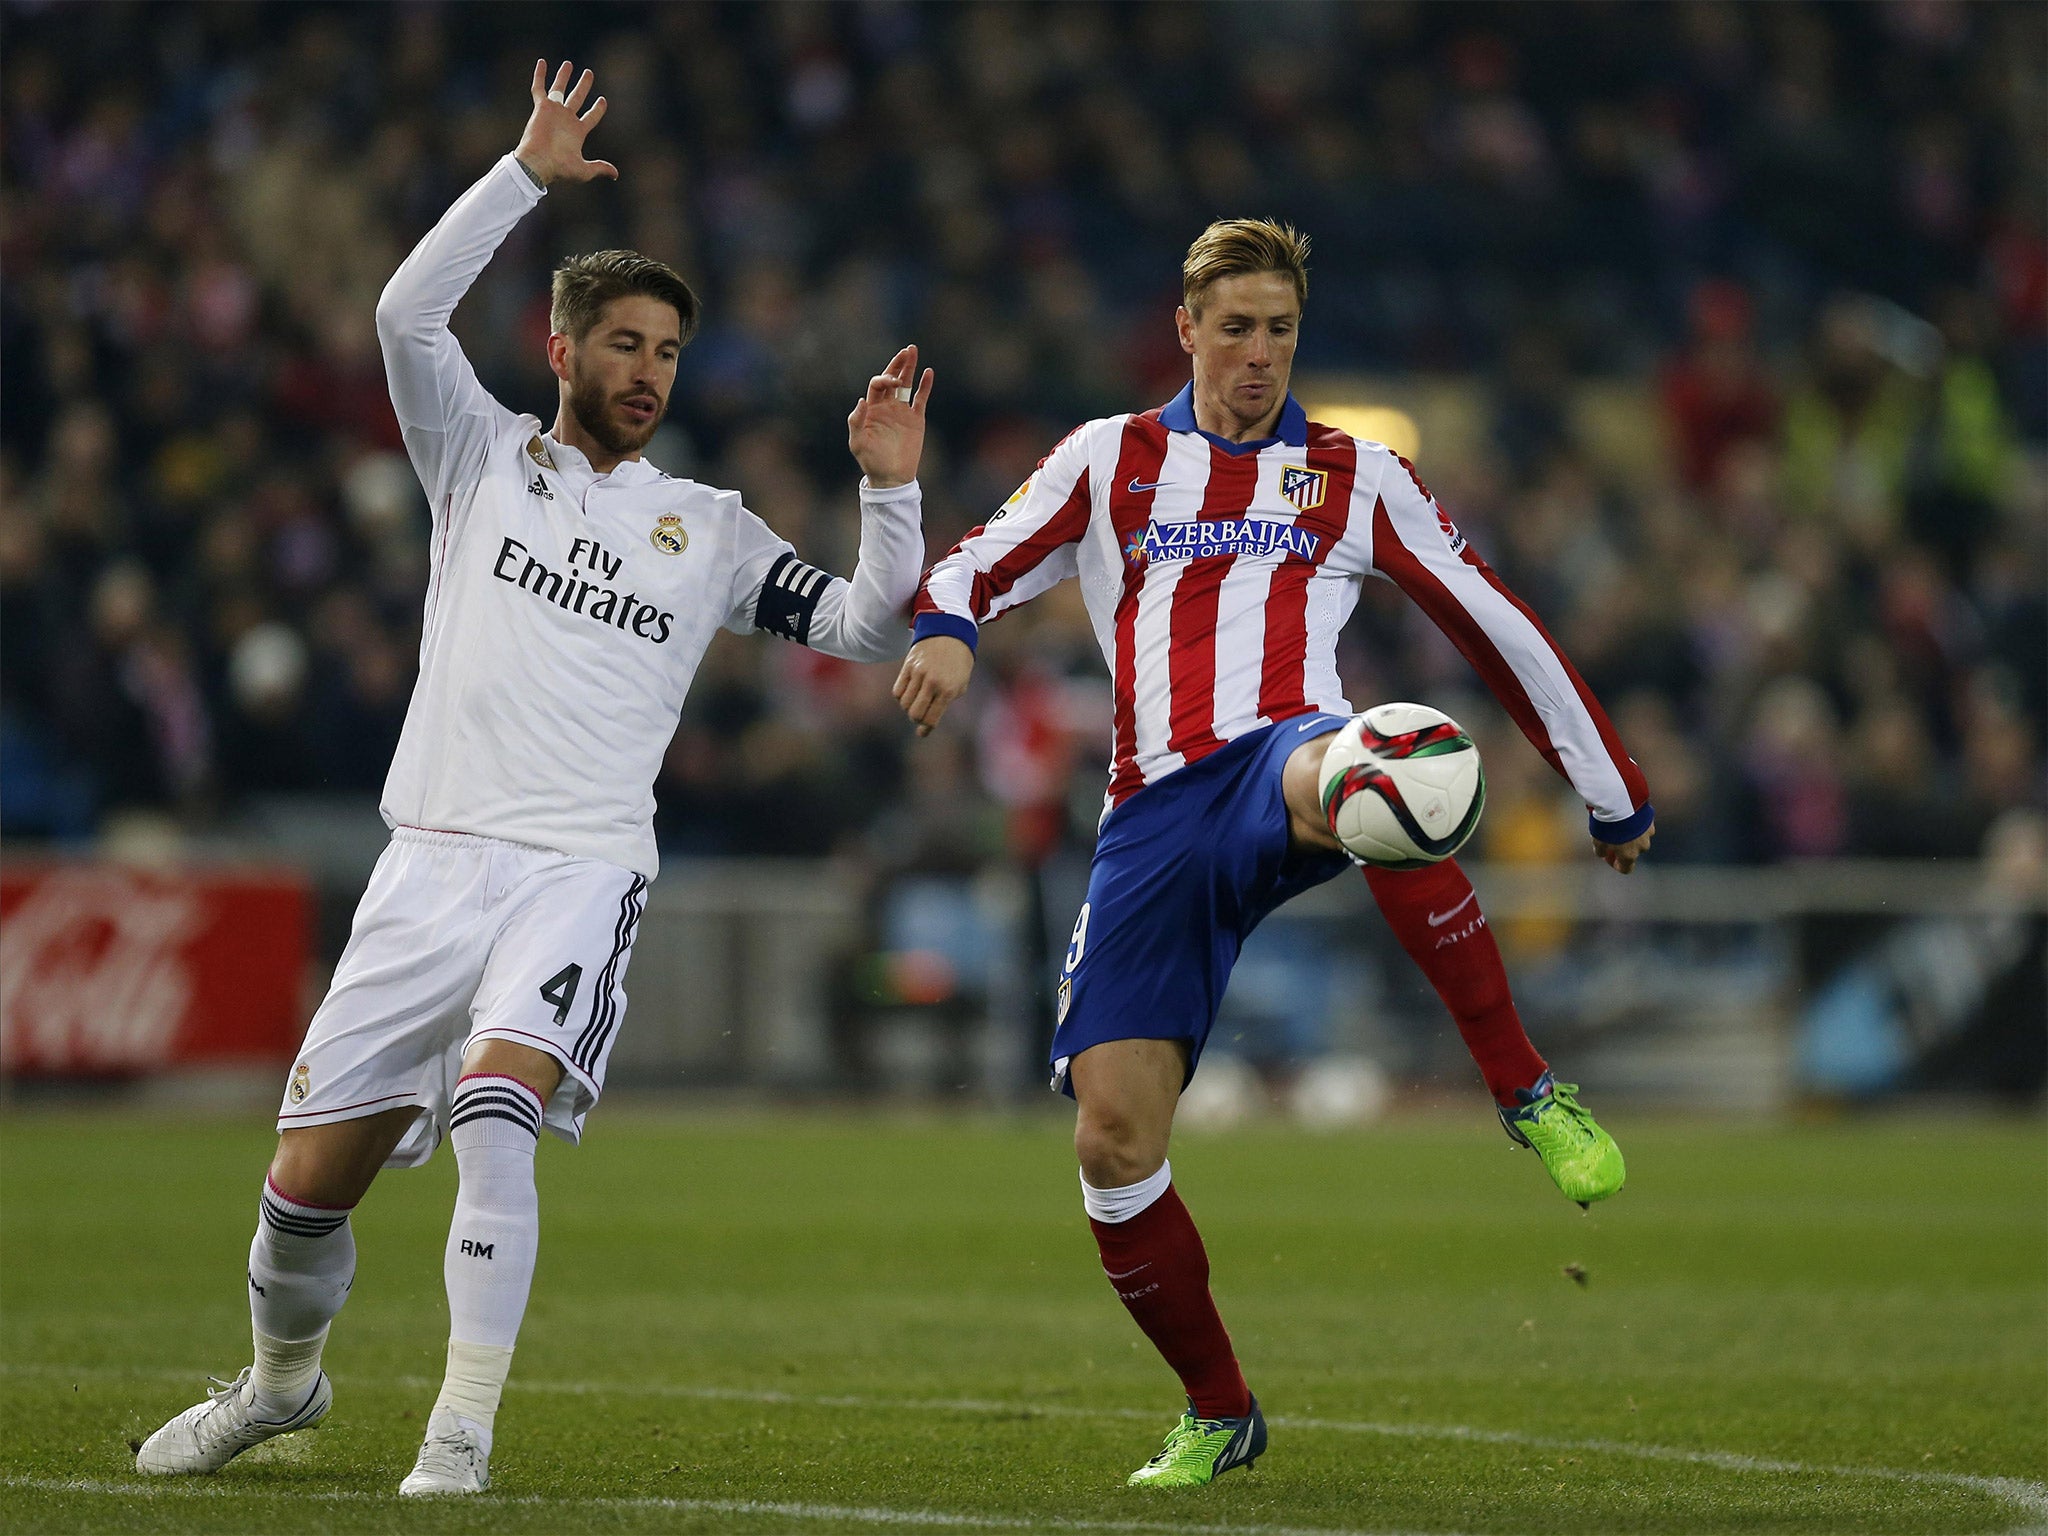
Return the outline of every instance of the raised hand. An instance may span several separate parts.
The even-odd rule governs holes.
[[[917,371],[918,351],[914,344],[900,350],[882,373],[872,378],[865,394],[848,417],[849,447],[873,488],[886,489],[904,485],[916,478],[925,432],[926,408],[934,380],[933,370],[926,368],[920,380]]]
[[[606,98],[599,96],[586,112],[582,110],[594,83],[593,71],[586,69],[570,88],[572,64],[565,60],[556,72],[552,85],[548,85],[546,61],[536,61],[530,89],[533,108],[514,155],[543,186],[559,179],[580,182],[602,177],[618,179],[619,169],[607,161],[584,159],[583,144],[591,130],[602,120],[607,108]]]

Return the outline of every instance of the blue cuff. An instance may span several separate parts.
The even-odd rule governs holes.
[[[972,650],[977,646],[978,628],[972,620],[945,612],[927,612],[917,616],[913,625],[913,643],[935,636],[947,636],[960,640]]]
[[[1641,808],[1625,819],[1614,822],[1603,822],[1589,815],[1589,826],[1592,836],[1598,841],[1615,846],[1624,845],[1637,839],[1653,824],[1655,816],[1654,807],[1646,802]]]

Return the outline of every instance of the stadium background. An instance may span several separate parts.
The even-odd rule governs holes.
[[[2039,4],[191,5],[4,1],[0,49],[0,1524],[23,1531],[1104,1529],[1954,1533],[2048,1526],[2043,759],[2048,571],[2048,23]],[[887,670],[840,667],[760,636],[716,644],[657,787],[664,862],[631,969],[632,1008],[588,1145],[540,1154],[545,1237],[485,1497],[425,1511],[393,1499],[440,1369],[451,1158],[381,1182],[355,1216],[364,1267],[327,1355],[343,1404],[327,1424],[187,1486],[134,1478],[132,1446],[249,1347],[240,1276],[276,1092],[384,834],[373,807],[415,666],[426,518],[385,401],[371,305],[407,246],[518,132],[532,60],[567,55],[596,69],[620,186],[558,187],[508,241],[456,319],[486,382],[513,406],[546,413],[544,279],[560,254],[623,241],[679,263],[709,301],[654,461],[732,487],[816,560],[846,568],[855,522],[843,414],[873,365],[913,338],[939,373],[924,479],[932,555],[997,504],[1077,418],[1161,402],[1185,376],[1169,328],[1180,252],[1213,215],[1276,213],[1317,238],[1298,393],[1406,447],[1473,543],[1552,624],[1641,754],[1661,815],[1652,859],[1625,881],[1592,860],[1575,805],[1417,611],[1370,590],[1343,647],[1352,699],[1424,698],[1479,732],[1494,793],[1471,866],[1534,1036],[1628,1149],[1629,1188],[1583,1215],[1501,1136],[1454,1031],[1351,878],[1292,903],[1254,936],[1173,1149],[1231,1329],[1275,1428],[1272,1454],[1171,1511],[1121,1484],[1178,1404],[1171,1380],[1109,1297],[1075,1197],[1067,1115],[1036,1084],[1048,970],[1078,903],[1106,756],[1107,687],[1070,589],[991,626],[970,698],[922,743],[890,707]]]
[[[1181,250],[1212,216],[1277,214],[1317,240],[1296,393],[1407,448],[1464,531],[1559,634],[1643,762],[1660,812],[1653,868],[1622,896],[1595,880],[1576,807],[1416,609],[1370,591],[1342,647],[1352,699],[1427,698],[1474,724],[1493,796],[1472,856],[1539,1041],[1611,1091],[1742,1105],[1944,1088],[2038,1097],[2044,1076],[2041,915],[2048,393],[2041,10],[2025,6],[872,5],[8,7],[0,492],[0,824],[13,857],[110,855],[163,869],[281,861],[311,883],[315,918],[302,1018],[382,835],[372,810],[414,676],[427,523],[385,396],[370,311],[410,243],[515,135],[533,56],[590,63],[613,106],[599,138],[623,183],[557,190],[503,248],[457,316],[465,347],[500,399],[547,415],[545,276],[563,252],[626,243],[678,264],[708,301],[652,460],[730,487],[815,560],[848,569],[856,518],[842,416],[868,372],[906,339],[939,369],[924,482],[933,556],[1000,502],[1076,419],[1163,401],[1186,375],[1169,326]],[[656,789],[666,872],[640,960],[622,1082],[1022,1094],[1099,806],[1107,682],[1071,587],[991,629],[973,695],[935,738],[915,742],[888,699],[889,673],[723,636],[705,662]],[[1229,1037],[1278,1092],[1324,1052],[1371,1059],[1398,1083],[1469,1090],[1463,1053],[1351,881],[1261,932],[1232,996]]]

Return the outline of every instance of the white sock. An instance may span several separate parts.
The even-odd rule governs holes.
[[[253,1328],[254,1361],[247,1401],[253,1418],[278,1422],[290,1417],[306,1405],[317,1382],[329,1329],[323,1328],[313,1338],[302,1341],[279,1340]]]
[[[482,1451],[488,1456],[492,1442],[495,1416],[514,1352],[512,1348],[478,1344],[451,1338],[448,1346],[446,1372],[432,1412],[449,1411],[477,1434]]]
[[[543,1107],[538,1095],[514,1078],[473,1073],[459,1080],[450,1113],[450,1136],[459,1168],[459,1190],[443,1262],[451,1324],[447,1375],[435,1408],[447,1407],[472,1424],[488,1447],[492,1422],[528,1299],[538,1246],[539,1216],[534,1160]]]
[[[258,1226],[249,1254],[248,1277],[255,1359],[250,1388],[252,1414],[263,1419],[284,1419],[303,1407],[317,1380],[330,1322],[344,1304],[355,1273],[356,1255],[348,1209],[317,1206],[291,1199],[267,1179],[260,1201]]]
[[[1166,1161],[1152,1176],[1133,1184],[1109,1189],[1098,1189],[1088,1183],[1084,1175],[1081,1180],[1085,1209],[1090,1218],[1106,1224],[1116,1224],[1132,1219],[1158,1200],[1172,1183],[1170,1161]]]

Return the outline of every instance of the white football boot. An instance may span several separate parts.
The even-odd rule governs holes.
[[[150,1436],[137,1452],[137,1472],[159,1475],[214,1473],[239,1454],[267,1440],[319,1424],[333,1406],[333,1384],[323,1370],[302,1408],[283,1420],[259,1420],[250,1413],[252,1367],[245,1367],[233,1381],[210,1378],[215,1384],[205,1400],[179,1414]]]
[[[476,1431],[444,1407],[431,1414],[424,1442],[412,1472],[400,1483],[399,1494],[406,1497],[468,1494],[485,1491],[489,1486],[488,1453]]]

